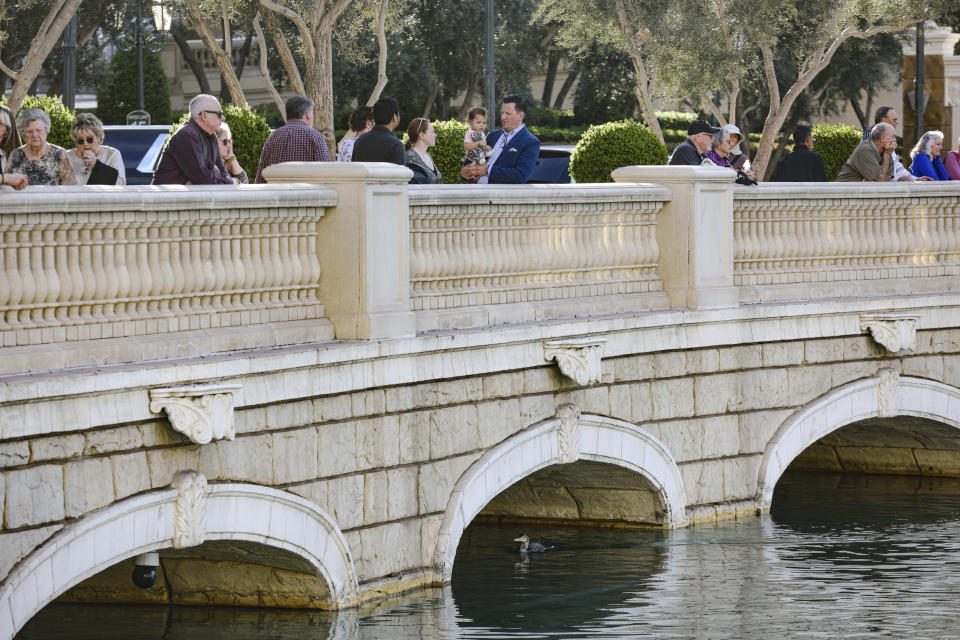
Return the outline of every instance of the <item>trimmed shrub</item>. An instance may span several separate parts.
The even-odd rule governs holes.
[[[246,172],[250,181],[254,180],[262,148],[271,131],[264,117],[247,107],[243,108],[230,104],[222,105],[226,122],[231,130],[234,152],[240,165]],[[183,114],[178,122],[170,127],[170,136],[174,133],[189,120],[189,114]]]
[[[697,117],[696,113],[673,111],[658,111],[656,114],[662,130],[666,133],[666,130],[678,130],[682,135],[686,140],[686,132],[689,126]]]
[[[255,176],[261,152],[265,142],[271,133],[270,128],[265,118],[248,107],[242,108],[231,104],[223,105],[225,120],[231,130],[233,141],[233,149],[238,161],[252,182]]]
[[[59,97],[53,96],[34,96],[28,95],[24,99],[20,109],[39,108],[49,115],[51,122],[51,129],[47,138],[47,142],[60,146],[66,149],[74,148],[75,144],[70,135],[70,128],[75,116],[75,112],[71,111],[64,105]],[[6,96],[0,102],[0,104],[6,104]]]
[[[835,125],[821,124],[813,127],[812,131],[813,141],[813,151],[820,154],[824,161],[828,181],[833,181],[848,158],[862,139],[862,132],[848,125]]]
[[[625,120],[591,126],[582,137],[572,153],[570,165],[570,174],[577,183],[612,182],[611,172],[619,167],[635,165],[665,165],[668,158],[666,149],[647,126],[631,120]]]
[[[555,128],[539,125],[527,126],[529,130],[545,144],[552,143],[577,143],[588,127],[584,126],[574,126],[562,128]]]
[[[137,55],[136,50],[129,52],[117,51],[111,59],[108,72],[97,93],[98,108],[96,113],[105,124],[126,124],[126,115],[138,108]],[[172,122],[169,81],[163,68],[159,55],[144,51],[144,108],[151,115],[151,124],[162,124]]]
[[[573,121],[573,111],[569,110],[561,110],[535,106],[530,106],[527,111],[525,121],[528,127],[532,125],[552,129],[564,129],[570,127]]]

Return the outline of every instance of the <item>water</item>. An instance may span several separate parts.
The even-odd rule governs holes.
[[[515,526],[472,524],[460,544],[451,586],[397,598],[343,614],[213,608],[50,605],[22,631],[20,638],[140,638],[232,640],[313,638],[374,639],[454,638],[477,639],[512,638],[957,638],[960,632],[956,611],[960,598],[960,480],[797,475],[780,482],[770,516],[674,531],[527,527],[532,539],[558,546],[556,551],[523,558],[510,540],[523,532]]]

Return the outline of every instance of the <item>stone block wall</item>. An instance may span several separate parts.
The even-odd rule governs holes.
[[[452,488],[466,469],[492,446],[524,428],[556,415],[559,404],[572,403],[585,412],[634,423],[664,443],[681,469],[693,522],[756,512],[758,470],[764,448],[779,425],[799,407],[840,385],[890,367],[904,374],[960,386],[960,329],[918,331],[917,348],[911,353],[890,357],[870,337],[859,335],[656,352],[605,359],[601,383],[583,387],[564,377],[553,364],[448,380],[359,389],[355,391],[243,406],[236,410],[237,438],[198,446],[172,430],[165,418],[55,435],[16,438],[0,442],[0,501],[4,506],[0,550],[0,576],[5,576],[16,562],[68,522],[133,494],[168,487],[176,470],[197,469],[211,482],[243,482],[278,487],[313,501],[337,522],[352,550],[361,589],[369,598],[428,583],[437,535]],[[495,515],[538,516],[537,511],[502,499],[490,508]],[[636,494],[634,503],[656,514],[649,498]],[[589,482],[570,482],[569,492],[591,488]],[[331,369],[318,366],[310,376],[330,376]],[[623,497],[610,492],[611,501],[623,503]],[[607,517],[631,519],[613,510]]]

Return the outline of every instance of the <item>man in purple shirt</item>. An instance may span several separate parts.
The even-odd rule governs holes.
[[[324,136],[312,127],[314,102],[306,97],[294,95],[285,102],[286,123],[273,132],[263,146],[255,179],[255,183],[265,183],[262,174],[263,170],[272,165],[284,162],[292,162],[331,161],[331,156]]]
[[[153,179],[154,185],[171,184],[235,184],[220,154],[216,133],[219,129],[223,116],[219,101],[211,95],[199,94],[189,104],[190,120],[171,137],[162,154],[161,159]]]

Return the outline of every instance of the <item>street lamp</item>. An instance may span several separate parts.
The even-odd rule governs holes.
[[[486,0],[485,30],[486,42],[486,64],[484,101],[488,112],[488,116],[491,129],[495,128],[497,113],[495,95],[495,56],[494,52],[495,40],[495,21],[494,0]]]
[[[162,3],[156,6],[150,4],[150,12],[148,16],[143,16],[141,0],[133,0],[127,4],[124,22],[114,40],[117,48],[124,52],[137,51],[138,100],[138,110],[145,116],[146,122],[137,122],[137,124],[149,124],[149,115],[145,113],[144,90],[143,53],[144,49],[152,53],[158,53],[162,50],[167,36],[169,16],[165,11]]]

